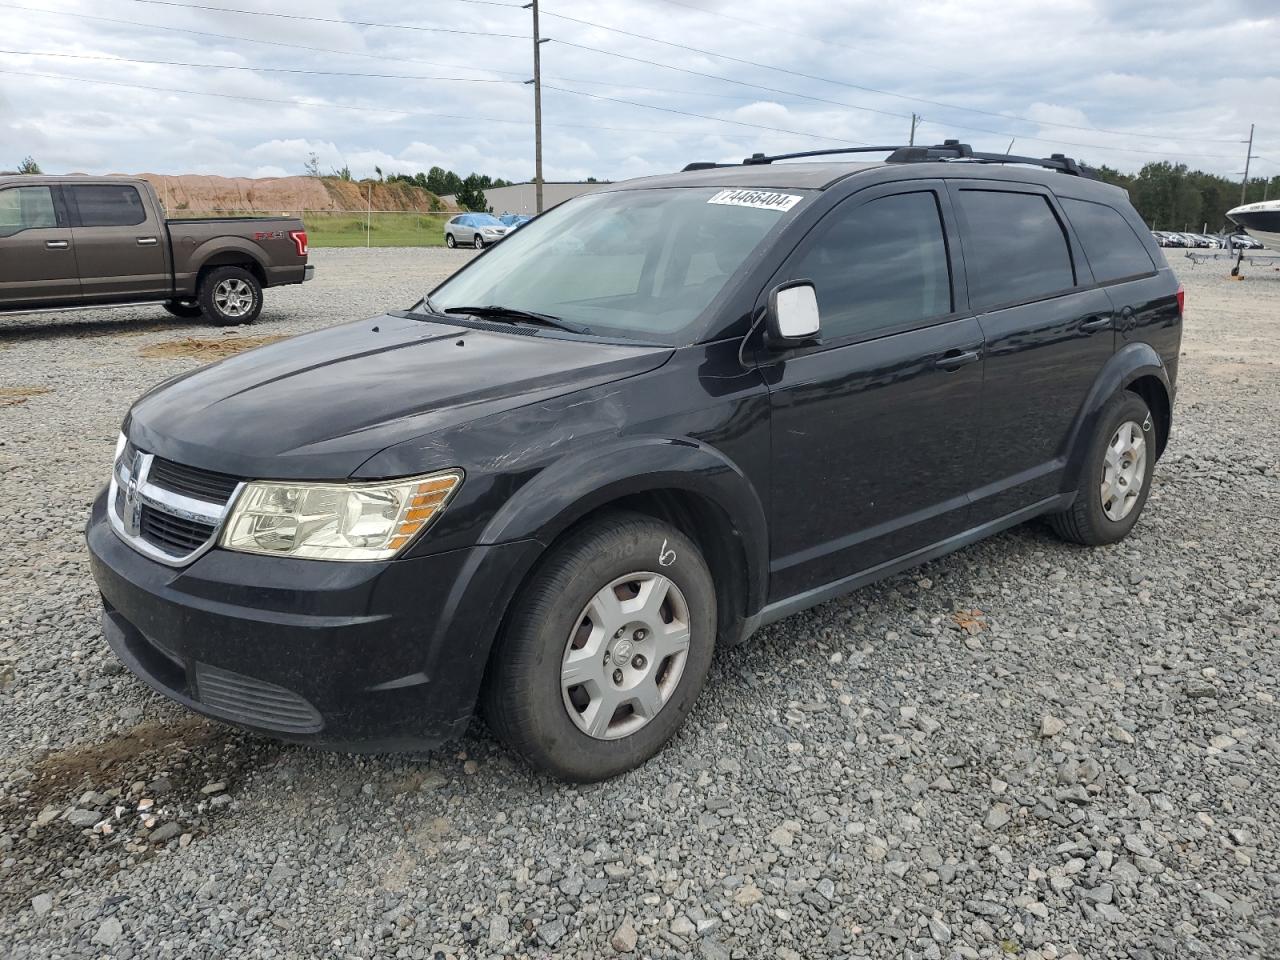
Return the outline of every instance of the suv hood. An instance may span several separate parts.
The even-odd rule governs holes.
[[[663,364],[674,351],[669,347],[604,343],[590,340],[533,335],[530,328],[488,329],[387,315],[307,334],[246,352],[166,382],[142,397],[130,411],[125,430],[138,447],[181,463],[247,478],[278,479],[343,479],[384,447],[504,411],[645,372]],[[424,464],[430,470],[459,464]]]

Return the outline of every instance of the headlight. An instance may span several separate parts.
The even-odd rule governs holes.
[[[366,561],[391,558],[400,552],[436,518],[463,480],[462,471],[452,470],[414,478],[369,484],[295,483],[256,481],[247,484],[236,501],[219,543],[223,548],[245,552],[329,560]]]

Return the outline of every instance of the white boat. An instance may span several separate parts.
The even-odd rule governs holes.
[[[1271,250],[1280,251],[1280,199],[1246,204],[1229,210],[1226,215],[1232,222],[1245,229],[1246,232]]]

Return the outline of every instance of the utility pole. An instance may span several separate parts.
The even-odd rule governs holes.
[[[543,41],[540,35],[539,0],[532,0],[524,6],[532,11],[533,65],[534,76],[531,82],[534,88],[535,161],[535,193],[536,213],[541,214],[543,210],[542,126],[541,109],[540,45]]]
[[[1254,136],[1254,124],[1251,124],[1249,137],[1247,143],[1246,161],[1242,183],[1241,198],[1241,205],[1246,204],[1246,195],[1249,175],[1250,161],[1252,157],[1252,144]]]
[[[911,116],[911,128],[910,132],[909,145],[914,146],[915,135],[917,126],[919,122],[922,118],[913,112]]]

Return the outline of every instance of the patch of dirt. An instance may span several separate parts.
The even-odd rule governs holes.
[[[169,723],[154,721],[141,723],[125,733],[100,743],[78,745],[51,752],[33,766],[32,803],[39,803],[87,781],[92,785],[116,780],[123,769],[137,766],[140,758],[148,756],[151,766],[165,766],[160,758],[152,755],[177,751],[186,752],[206,745],[217,736],[226,736],[228,730],[194,714]]]
[[[225,813],[237,788],[280,753],[283,745],[192,714],[171,719],[146,721],[115,737],[54,750],[30,765],[31,777],[16,790],[0,798],[0,834],[13,838],[9,855],[28,862],[30,867],[0,875],[0,908],[26,904],[34,893],[46,888],[59,871],[72,870],[85,878],[108,876],[150,857],[179,838],[182,847],[207,835]],[[77,808],[99,819],[91,828],[63,819],[69,808]]]
[[[218,339],[186,338],[149,345],[139,350],[139,356],[153,359],[193,358],[205,362],[220,360],[254,348],[287,339],[286,335],[261,335],[257,336]]]
[[[50,393],[52,389],[41,387],[20,387],[0,387],[0,407],[9,406],[17,406],[25,403],[32,397]]]

